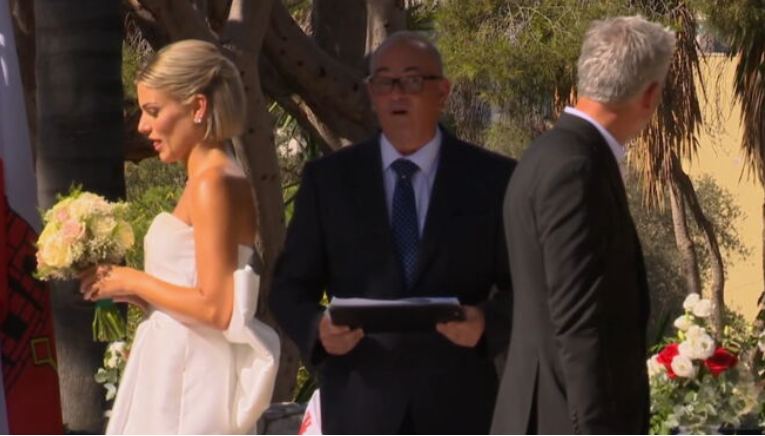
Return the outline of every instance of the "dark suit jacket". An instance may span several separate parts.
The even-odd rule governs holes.
[[[323,432],[328,433],[396,433],[402,431],[436,433],[488,433],[498,381],[491,359],[492,344],[499,350],[509,338],[509,274],[500,205],[515,162],[444,134],[438,166],[421,243],[418,271],[411,291],[404,290],[385,202],[380,146],[377,139],[342,149],[306,165],[284,249],[277,264],[270,304],[281,327],[300,349],[305,363],[317,369],[320,382]],[[328,296],[391,299],[415,296],[456,296],[463,304],[483,306],[486,312],[486,333],[477,348],[458,347],[436,332],[369,334],[349,353],[340,357],[327,354],[318,340],[318,324],[324,310],[319,303],[324,291]],[[497,289],[496,298],[490,299],[490,290]]]
[[[648,290],[640,245],[628,207],[624,187],[615,158],[599,131],[590,122],[564,113],[553,129],[535,141],[519,163],[507,191],[504,212],[514,294],[512,338],[491,432],[505,434],[535,433],[546,434],[634,433],[647,434],[649,419],[649,391],[646,367],[646,328],[649,307]]]

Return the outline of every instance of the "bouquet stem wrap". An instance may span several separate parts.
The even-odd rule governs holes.
[[[92,326],[93,340],[101,342],[112,342],[122,340],[126,337],[126,323],[116,304],[110,299],[96,301],[95,312]]]

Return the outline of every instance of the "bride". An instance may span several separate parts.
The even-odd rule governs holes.
[[[243,132],[245,120],[245,99],[237,68],[212,45],[203,41],[186,40],[164,47],[138,75],[136,81],[141,117],[137,129],[148,137],[162,162],[183,162],[188,173],[188,181],[174,213],[162,213],[153,220],[145,239],[145,272],[125,267],[101,265],[82,274],[81,291],[88,300],[110,298],[147,307],[149,316],[138,328],[107,428],[107,434],[229,434],[253,432],[257,420],[270,403],[279,356],[279,339],[270,328],[254,319],[259,281],[247,264],[251,257],[257,229],[256,209],[247,179],[226,148],[225,140]]]

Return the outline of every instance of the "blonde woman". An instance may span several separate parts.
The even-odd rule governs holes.
[[[145,271],[104,264],[83,274],[81,290],[88,300],[111,298],[148,307],[148,317],[138,328],[107,429],[108,434],[174,434],[251,433],[260,415],[270,403],[278,359],[279,339],[271,329],[253,318],[259,281],[248,265],[257,231],[256,211],[247,179],[224,143],[244,129],[245,99],[237,68],[213,45],[202,41],[186,40],[164,47],[138,75],[136,80],[141,116],[137,130],[148,137],[162,162],[183,162],[188,173],[188,182],[173,213],[163,212],[154,219],[145,239]]]

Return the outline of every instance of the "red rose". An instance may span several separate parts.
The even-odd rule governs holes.
[[[675,356],[679,355],[678,347],[679,343],[674,343],[669,345],[668,345],[658,354],[657,358],[657,362],[664,365],[666,367],[667,373],[670,378],[675,378],[676,376],[672,369],[671,364]]]
[[[716,377],[722,372],[731,368],[737,364],[738,360],[737,356],[729,351],[719,346],[715,351],[713,355],[707,359],[703,361],[704,365],[708,368],[712,375]]]

